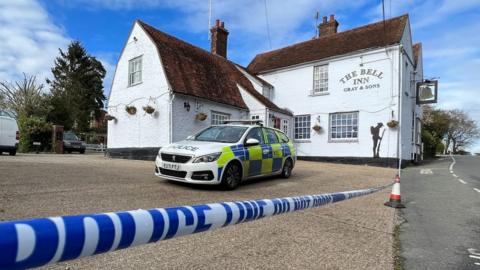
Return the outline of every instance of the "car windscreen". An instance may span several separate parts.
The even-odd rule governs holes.
[[[204,130],[195,136],[195,140],[200,141],[207,141],[218,142],[231,143],[238,142],[249,127],[227,126],[213,126]]]
[[[78,141],[79,140],[77,136],[73,133],[64,133],[63,139],[66,140],[74,141]]]

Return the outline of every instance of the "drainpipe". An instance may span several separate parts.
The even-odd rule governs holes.
[[[172,113],[173,107],[173,101],[175,98],[175,96],[172,91],[170,94],[169,105],[169,143],[172,143],[173,141],[173,111]]]
[[[265,121],[264,125],[265,127],[269,127],[269,114],[268,116],[269,112],[269,110],[266,106],[265,111]]]
[[[399,70],[398,68],[399,75],[398,79],[399,103],[398,107],[399,107],[398,111],[399,117],[398,115],[399,120],[398,137],[398,146],[397,155],[399,160],[398,163],[398,173],[399,177],[401,177],[402,157],[402,123],[403,125],[402,118],[402,103],[403,91],[402,87],[403,79],[402,81],[403,67],[402,61],[403,51],[403,47],[404,46],[400,45],[399,50],[399,64],[398,62]]]

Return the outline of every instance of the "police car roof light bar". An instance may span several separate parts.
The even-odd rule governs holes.
[[[252,125],[256,125],[263,126],[262,121],[263,120],[252,120],[236,119],[232,119],[230,120],[226,120],[222,123],[227,124],[239,124]]]

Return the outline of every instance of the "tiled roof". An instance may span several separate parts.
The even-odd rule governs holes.
[[[139,23],[154,42],[159,52],[164,69],[168,80],[174,92],[177,93],[201,98],[245,109],[248,109],[238,89],[237,84],[246,90],[269,109],[291,115],[290,112],[280,108],[266,98],[255,89],[249,79],[238,69],[234,63],[220,56],[214,55],[209,52],[160,31],[144,22],[138,21]],[[261,82],[270,85],[270,84],[254,75],[253,76]]]
[[[143,22],[138,21],[141,26],[152,39],[157,48],[169,83],[173,92],[205,99],[233,106],[244,109],[248,109],[238,89],[237,84],[241,85],[244,89],[254,89],[249,80],[229,61],[219,56],[210,53],[202,49],[162,32]]]
[[[286,47],[257,55],[247,67],[250,72],[256,74],[271,70],[318,60],[366,49],[391,45],[399,43],[402,37],[408,19],[408,15],[403,15],[385,21],[385,25],[382,21],[349,30],[299,43]]]
[[[417,43],[412,46],[413,52],[414,62],[416,68],[418,61],[420,53],[422,49],[422,43]]]

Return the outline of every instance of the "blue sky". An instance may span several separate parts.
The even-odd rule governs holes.
[[[0,81],[10,81],[18,79],[24,73],[36,75],[42,80],[49,76],[54,57],[58,55],[58,48],[65,48],[72,39],[80,40],[89,52],[101,60],[107,70],[105,88],[108,93],[116,62],[134,20],[138,18],[164,31],[205,49],[209,50],[208,29],[209,0],[0,0],[0,71]],[[424,73],[427,78],[438,77],[440,81],[440,98],[438,106],[449,109],[456,108],[466,110],[476,121],[480,122],[480,24],[480,0],[385,0],[386,18],[409,13],[414,41],[423,43]],[[219,18],[225,21],[226,27],[230,32],[228,53],[230,59],[246,66],[255,54],[312,38],[315,33],[315,14],[318,10],[321,16],[335,15],[340,24],[339,31],[345,30],[379,20],[382,16],[381,0],[265,0],[212,0],[212,20]],[[271,46],[267,35],[265,2],[267,7]],[[480,143],[472,147],[480,152]]]

